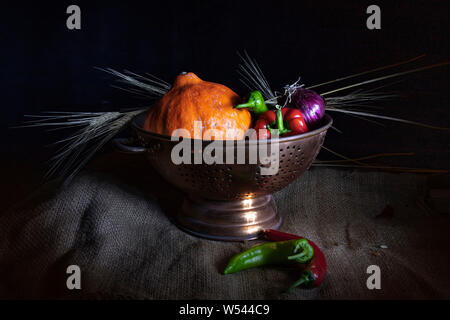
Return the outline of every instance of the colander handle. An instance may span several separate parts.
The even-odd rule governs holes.
[[[142,154],[147,152],[147,148],[141,146],[131,145],[134,143],[134,139],[124,138],[114,138],[112,142],[116,149],[120,152],[131,154]]]

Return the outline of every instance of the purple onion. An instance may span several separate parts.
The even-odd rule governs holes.
[[[320,121],[323,117],[325,113],[325,101],[320,95],[315,92],[311,90],[301,88],[297,88],[291,95],[291,101],[290,105],[295,108],[299,109],[302,113],[304,117],[306,123],[309,128],[315,127]]]

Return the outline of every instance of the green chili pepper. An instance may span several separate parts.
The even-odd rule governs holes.
[[[270,242],[255,246],[247,250],[232,257],[225,269],[224,274],[231,274],[242,270],[267,265],[278,265],[301,264],[308,262],[314,255],[314,249],[308,242],[306,239],[296,239],[292,240],[277,242]]]
[[[248,102],[235,106],[235,108],[247,108],[257,116],[267,111],[268,110],[261,92],[257,91],[254,91],[250,93],[249,97]]]

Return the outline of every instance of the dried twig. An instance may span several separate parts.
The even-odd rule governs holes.
[[[98,150],[121,130],[136,115],[143,112],[145,109],[125,112],[96,112],[92,113],[82,112],[49,112],[48,115],[27,115],[28,118],[34,118],[38,120],[27,121],[22,127],[47,127],[72,128],[83,127],[74,134],[53,143],[56,144],[62,144],[53,157],[49,160],[50,166],[45,175],[46,180],[51,177],[64,178],[67,184],[76,174],[91,158]]]

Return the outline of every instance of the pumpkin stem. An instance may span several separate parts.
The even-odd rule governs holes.
[[[181,72],[176,78],[172,86],[172,88],[182,87],[183,86],[188,84],[192,84],[202,82],[202,80],[195,74],[191,72]]]

